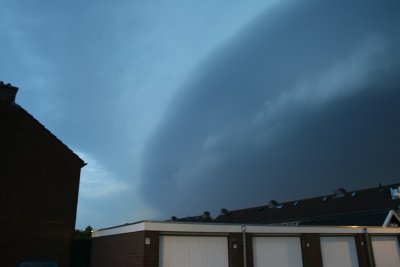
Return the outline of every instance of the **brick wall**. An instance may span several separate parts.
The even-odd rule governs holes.
[[[144,265],[142,266],[151,267],[158,267],[159,265],[159,258],[160,236],[159,232],[155,231],[145,231],[145,238],[149,238],[150,242],[150,244],[145,244],[144,255]]]
[[[68,267],[69,252],[75,223],[80,172],[83,162],[27,113],[19,108],[0,101],[0,160],[0,229],[2,229],[2,235],[0,239],[0,252],[1,266],[16,266],[18,262],[24,258],[48,258],[57,260],[62,267]]]
[[[144,266],[145,235],[145,231],[131,233],[114,235],[94,238],[92,242],[91,266],[94,267],[140,267]]]
[[[246,256],[247,267],[252,267],[254,266],[253,255],[253,243],[252,239],[253,235],[250,233],[246,233],[246,245],[247,251],[246,249],[247,258]]]
[[[134,267],[138,266],[155,267],[159,267],[160,241],[160,233],[157,231],[143,231],[139,232],[93,238],[92,257],[92,267],[112,267],[116,266],[121,267]],[[301,239],[303,267],[323,267],[320,239],[320,234],[313,233],[311,234],[302,234]],[[243,267],[243,244],[242,233],[228,233],[228,258],[230,267]],[[370,245],[370,238],[363,234],[356,234],[355,239],[359,263],[359,267],[374,267],[373,256],[371,252],[371,261],[370,262],[368,251],[368,244]],[[253,267],[253,244],[252,239],[253,235],[250,233],[246,233],[247,263],[247,267]],[[150,244],[145,244],[145,238],[150,238]]]
[[[372,267],[374,266],[373,259],[373,253],[369,254],[372,250],[372,246],[370,242],[370,238],[364,234],[357,234],[355,237],[355,241],[358,259],[359,265],[361,267]]]
[[[230,233],[228,237],[228,248],[229,266],[232,267],[242,267],[243,265],[243,249],[242,234],[240,233]]]
[[[306,267],[322,267],[322,258],[320,242],[320,235],[318,234],[303,234],[301,240],[302,246],[303,266]]]

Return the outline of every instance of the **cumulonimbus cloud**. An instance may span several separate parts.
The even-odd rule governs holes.
[[[144,156],[142,188],[148,202],[167,215],[185,215],[206,209],[215,210],[222,207],[242,207],[261,204],[271,199],[286,200],[309,195],[328,193],[338,187],[359,188],[381,182],[393,182],[399,178],[400,124],[400,79],[400,38],[397,32],[400,20],[394,10],[400,8],[398,1],[351,1],[326,1],[291,1],[266,12],[228,44],[205,61],[185,84],[147,145]]]

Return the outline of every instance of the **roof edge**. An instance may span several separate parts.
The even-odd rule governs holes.
[[[47,134],[68,151],[69,151],[71,155],[77,159],[81,164],[81,168],[82,168],[88,164],[86,163],[85,163],[83,159],[82,159],[70,148],[54,134],[48,129],[38,120],[31,114],[29,112],[19,105],[14,103],[13,106],[18,109],[26,116],[41,128],[45,131],[46,135]]]
[[[245,232],[257,234],[267,234],[298,235],[306,233],[337,234],[353,234],[362,233],[385,234],[400,234],[400,228],[380,227],[347,226],[269,226],[257,224],[210,224],[194,223],[176,222],[154,221],[140,221],[140,222],[99,230],[92,233],[93,238],[144,231],[158,231],[162,233],[168,233],[183,234],[190,233],[219,234],[240,233]]]

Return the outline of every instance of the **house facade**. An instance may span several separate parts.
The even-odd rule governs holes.
[[[69,253],[75,224],[80,175],[80,170],[85,164],[80,158],[24,109],[14,102],[18,88],[11,85],[0,82],[0,185],[0,227],[1,231],[0,246],[0,266],[15,266],[24,259],[49,259],[56,260],[60,266],[68,266]]]

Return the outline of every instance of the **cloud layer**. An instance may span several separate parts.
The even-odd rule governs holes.
[[[398,33],[400,22],[395,10],[399,10],[400,4],[396,1],[332,1],[287,1],[261,15],[227,44],[210,55],[189,77],[175,97],[146,147],[142,172],[142,189],[146,200],[166,216],[199,213],[206,209],[215,211],[222,207],[235,208],[264,204],[271,199],[286,200],[333,192],[336,187],[359,188],[382,183],[398,182],[400,175],[400,105],[400,39]]]
[[[157,211],[151,209],[141,196],[138,185],[141,179],[140,169],[144,144],[164,113],[166,105],[180,83],[203,57],[249,22],[254,16],[279,0],[254,0],[246,2],[240,0],[204,1],[168,0],[149,1],[133,0],[122,0],[115,2],[104,0],[37,1],[31,2],[8,0],[0,0],[0,28],[2,35],[0,46],[0,79],[19,87],[17,102],[33,115],[66,144],[78,152],[83,151],[83,158],[88,164],[82,171],[82,181],[78,209],[77,228],[83,228],[89,224],[95,227],[103,227],[156,217]]]

